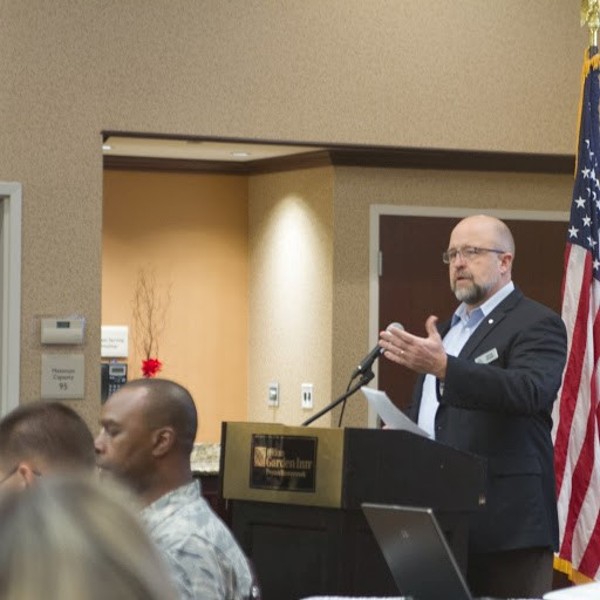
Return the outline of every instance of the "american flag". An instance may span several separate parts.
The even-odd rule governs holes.
[[[554,428],[555,462],[560,534],[559,557],[571,563],[572,567],[584,575],[594,579],[600,578],[600,379],[598,369],[600,349],[600,251],[599,237],[600,217],[600,114],[600,56],[594,47],[584,65],[579,141],[573,196],[565,255],[565,265],[562,294],[562,316],[567,328],[568,338],[568,356],[558,403],[554,407]]]

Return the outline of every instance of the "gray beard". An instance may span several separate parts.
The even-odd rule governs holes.
[[[456,288],[453,290],[456,298],[461,302],[463,302],[468,305],[472,305],[480,303],[484,299],[487,292],[487,289],[472,282],[468,288],[463,287],[461,288]]]

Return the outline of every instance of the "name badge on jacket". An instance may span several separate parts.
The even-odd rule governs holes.
[[[495,360],[499,357],[497,349],[494,348],[475,358],[474,362],[481,364],[489,364]]]

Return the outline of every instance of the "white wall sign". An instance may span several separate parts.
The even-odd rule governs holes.
[[[42,354],[41,395],[42,399],[64,399],[83,398],[84,394],[84,354]]]
[[[123,358],[128,357],[128,326],[101,326],[101,358]]]

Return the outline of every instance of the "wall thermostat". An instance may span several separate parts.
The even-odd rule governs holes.
[[[83,343],[85,318],[76,317],[78,318],[41,318],[41,344],[79,345]]]

